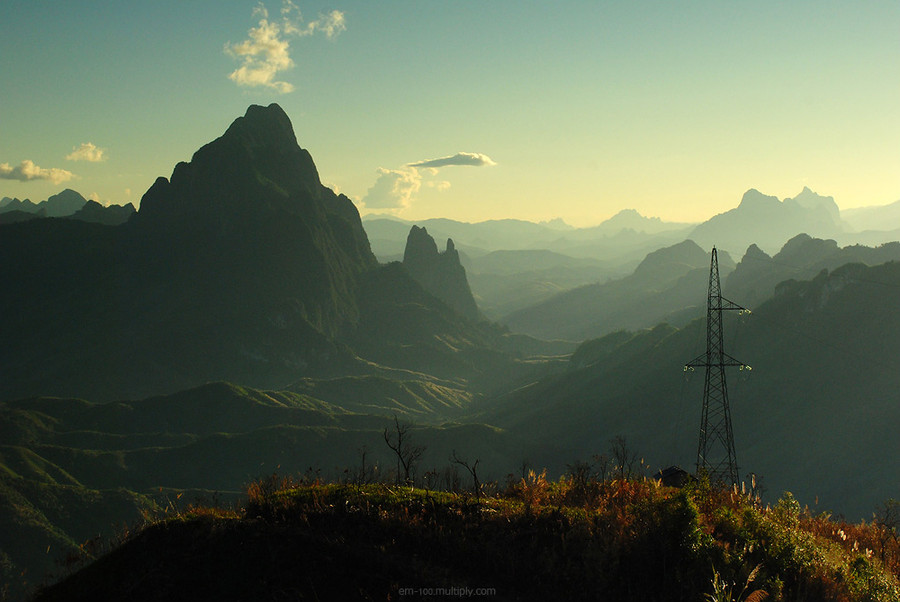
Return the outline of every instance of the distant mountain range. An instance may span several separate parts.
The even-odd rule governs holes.
[[[545,301],[509,314],[500,320],[512,330],[540,338],[558,338],[573,341],[580,341],[606,334],[615,330],[645,328],[666,320],[684,323],[695,317],[704,301],[703,287],[708,275],[708,254],[695,243],[689,240],[648,254],[630,276],[600,284],[590,284],[557,294]],[[734,263],[724,251],[720,256],[720,268],[725,275],[733,268]]]
[[[41,576],[58,556],[84,553],[79,543],[185,496],[234,496],[248,481],[265,474],[327,473],[336,477],[369,460],[389,475],[394,466],[382,435],[396,417],[415,422],[413,438],[428,447],[418,476],[453,475],[447,459],[454,450],[481,463],[484,479],[500,479],[526,465],[560,475],[571,463],[601,454],[619,434],[656,469],[676,463],[691,469],[696,448],[702,375],[686,381],[683,365],[702,352],[710,244],[717,244],[724,295],[754,312],[725,319],[727,351],[754,367],[730,378],[740,470],[761,474],[773,500],[789,488],[805,503],[867,519],[876,503],[898,495],[897,437],[900,341],[900,242],[871,247],[845,244],[849,233],[832,199],[806,190],[784,201],[750,190],[736,208],[699,225],[667,224],[627,210],[591,230],[507,220],[470,225],[443,219],[412,223],[383,218],[361,219],[351,200],[322,185],[311,155],[299,146],[289,119],[279,105],[255,106],[147,191],[136,214],[123,207],[117,215],[68,192],[37,210],[41,216],[22,222],[22,208],[0,214],[19,216],[0,226],[0,560],[0,581],[19,579],[26,568]]]
[[[751,472],[761,475],[769,492],[776,497],[788,488],[815,512],[827,510],[865,518],[879,502],[897,496],[900,461],[896,452],[898,443],[900,364],[900,262],[892,261],[871,267],[855,263],[818,273],[813,279],[789,280],[776,286],[772,297],[753,309],[752,314],[725,320],[726,352],[753,367],[752,372],[733,370],[728,375],[734,431],[742,479]],[[673,464],[691,467],[695,459],[703,391],[703,373],[682,372],[681,366],[703,352],[706,342],[703,317],[679,329],[663,324],[639,332],[618,332],[585,343],[572,357],[570,372],[551,376],[481,404],[480,420],[502,428],[512,436],[532,436],[531,456],[557,449],[555,470],[561,471],[572,458],[588,458],[603,448],[601,444],[618,433],[655,466]],[[723,295],[742,305],[747,302],[730,282],[746,268],[762,266],[750,256],[740,263],[723,286]],[[799,240],[793,246],[808,246],[815,242]],[[697,291],[704,301],[703,287]]]
[[[840,220],[840,212],[832,197],[823,197],[804,187],[803,191],[796,197],[782,201],[773,196],[767,196],[754,189],[747,191],[736,208],[713,217],[696,227],[690,234],[690,238],[705,248],[715,245],[735,253],[742,253],[753,243],[764,249],[774,250],[780,248],[787,240],[800,233],[806,233],[814,237],[832,238],[839,237],[848,227]]]
[[[586,285],[556,294],[546,300],[515,311],[498,319],[512,330],[539,338],[558,338],[577,342],[616,331],[649,328],[664,321],[679,327],[705,313],[704,290],[707,282],[709,254],[691,240],[649,254],[631,275],[599,284]],[[849,263],[873,265],[900,260],[900,242],[888,243],[875,248],[856,245],[840,248],[834,240],[815,239],[802,233],[788,241],[780,252],[771,257],[754,245],[750,246],[737,267],[726,251],[718,252],[721,278],[735,297],[741,299],[744,306],[752,308],[773,296],[777,285],[785,280],[813,278],[822,270],[833,269]]]
[[[393,217],[371,216],[364,217],[364,226],[369,236],[373,251],[383,261],[397,257],[402,253],[405,234],[413,224],[426,228],[437,239],[452,238],[461,251],[473,257],[499,250],[550,250],[576,257],[596,257],[605,254],[617,259],[635,257],[656,237],[666,240],[673,240],[690,229],[690,225],[663,222],[657,218],[646,218],[632,210],[625,210],[598,226],[587,228],[560,228],[557,224],[537,223],[511,219],[469,223],[446,219],[430,219],[412,222]]]
[[[35,203],[27,199],[23,200],[7,197],[0,199],[0,224],[17,222],[32,219],[50,217],[66,217],[82,221],[100,223],[111,225],[118,225],[126,222],[136,211],[133,204],[104,206],[94,201],[85,199],[80,193],[70,189],[65,189],[61,193],[51,196],[47,200]]]

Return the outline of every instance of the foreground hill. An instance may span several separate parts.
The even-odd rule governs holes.
[[[420,473],[443,470],[454,448],[478,455],[487,474],[501,473],[511,458],[522,456],[515,443],[498,429],[483,425],[450,422],[466,412],[473,399],[472,393],[425,375],[391,374],[392,378],[371,375],[328,379],[303,379],[284,391],[262,391],[219,382],[170,395],[131,401],[95,403],[77,399],[39,398],[0,403],[0,577],[7,583],[36,585],[57,574],[69,559],[92,558],[97,549],[90,542],[99,535],[109,538],[176,500],[193,501],[198,497],[230,501],[254,479],[276,471],[289,474],[316,472],[335,477],[347,470],[362,471],[372,477],[390,475],[394,465],[382,431],[393,426],[393,417],[418,423],[411,436],[427,446]]]
[[[503,494],[488,498],[380,485],[294,485],[268,480],[253,485],[248,503],[239,513],[199,507],[147,527],[101,559],[35,597],[35,601],[211,599],[232,600],[293,598],[330,600],[451,599],[486,595],[499,600],[698,600],[706,594],[717,599],[830,600],[894,602],[900,598],[895,572],[899,553],[896,542],[879,545],[880,527],[857,527],[804,514],[788,493],[773,511],[761,508],[749,497],[694,488],[682,491],[634,481],[565,480],[552,484],[535,474],[511,483]]]

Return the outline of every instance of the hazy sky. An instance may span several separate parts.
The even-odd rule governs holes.
[[[896,1],[538,2],[516,1],[469,2],[338,0],[334,2],[128,2],[5,0],[0,29],[0,195],[41,200],[69,186],[104,203],[138,202],[157,176],[170,176],[174,165],[217,136],[251,104],[279,103],[291,117],[299,143],[312,153],[324,183],[353,198],[363,212],[391,212],[408,219],[447,217],[469,221],[509,217],[542,221],[559,216],[578,226],[597,223],[626,207],[669,220],[697,221],[734,207],[749,187],[781,198],[794,196],[806,185],[846,208],[900,201],[900,3]]]

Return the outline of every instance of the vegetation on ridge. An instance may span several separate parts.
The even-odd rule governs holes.
[[[250,485],[246,502],[234,512],[199,505],[149,524],[119,548],[59,584],[40,592],[35,600],[121,599],[156,600],[177,594],[180,598],[271,599],[280,596],[321,599],[417,599],[423,591],[444,592],[480,589],[501,599],[740,600],[899,600],[900,549],[895,532],[880,524],[851,525],[805,512],[788,492],[774,508],[762,507],[753,496],[730,490],[716,490],[701,482],[681,489],[662,486],[653,480],[597,479],[576,468],[555,483],[531,471],[484,496],[360,482],[328,483],[267,477]]]

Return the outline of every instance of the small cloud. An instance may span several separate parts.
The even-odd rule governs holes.
[[[72,172],[63,169],[55,168],[42,168],[38,166],[31,160],[24,160],[18,166],[14,167],[7,163],[0,164],[0,179],[16,180],[25,182],[35,180],[48,180],[56,184],[71,180],[76,177]]]
[[[449,166],[492,166],[497,165],[491,158],[484,154],[478,153],[460,152],[455,155],[412,163],[407,166],[414,167],[437,168]]]
[[[90,142],[83,143],[78,147],[73,147],[73,152],[65,157],[67,160],[76,161],[101,162],[107,159],[106,154],[106,149],[100,148]]]
[[[109,200],[103,201],[100,196],[98,192],[93,192],[86,197],[87,199],[98,203],[103,206],[107,207],[112,204]]]
[[[344,12],[334,10],[325,15],[320,15],[318,19],[307,24],[306,31],[303,35],[311,35],[317,31],[323,32],[328,39],[333,39],[342,32],[346,30],[346,24]]]
[[[258,26],[250,28],[247,39],[239,43],[225,45],[225,52],[242,61],[241,66],[230,74],[229,78],[240,86],[256,87],[260,86],[269,88],[282,93],[288,93],[294,90],[294,86],[287,82],[275,79],[278,74],[293,67],[294,63],[290,55],[289,38],[308,36],[321,31],[327,38],[332,39],[346,29],[345,16],[341,11],[334,10],[318,19],[304,24],[298,7],[290,0],[283,0],[280,19],[270,21],[268,11],[264,5],[260,4],[254,9],[253,16],[259,18]]]
[[[434,181],[432,182],[427,182],[426,185],[427,187],[435,189],[438,191],[442,192],[447,190],[451,187],[451,183],[448,181]]]
[[[413,197],[421,187],[421,176],[415,168],[403,168],[396,170],[379,168],[377,180],[362,199],[361,203],[368,209],[396,209],[408,207]]]

